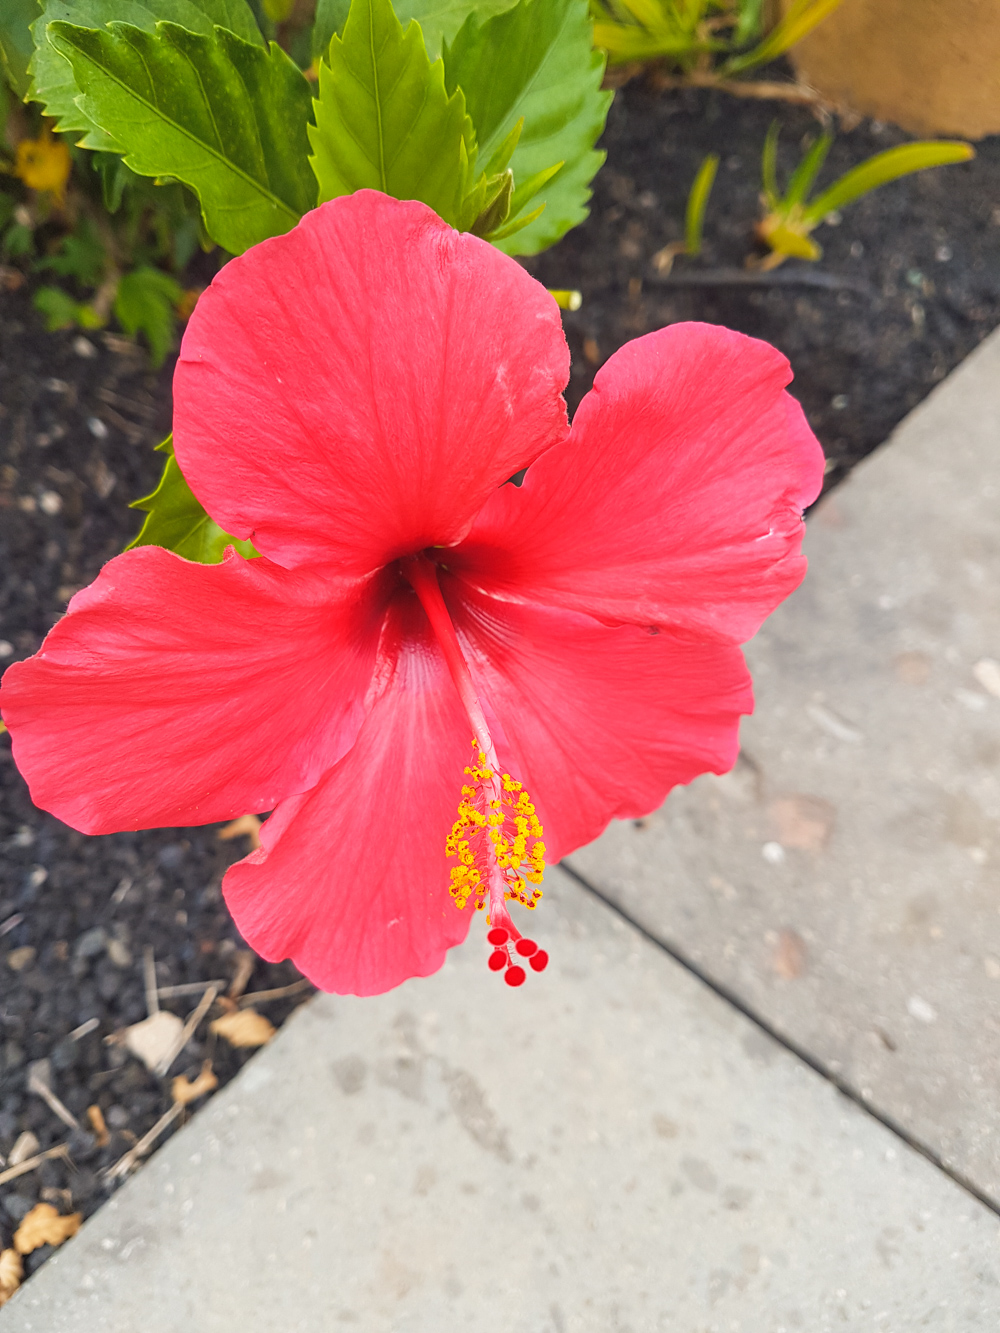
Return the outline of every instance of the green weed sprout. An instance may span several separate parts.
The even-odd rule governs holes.
[[[757,235],[772,251],[759,265],[766,270],[776,267],[790,256],[815,262],[823,252],[810,233],[830,215],[886,183],[924,169],[971,160],[976,155],[971,145],[960,141],[920,141],[899,146],[875,155],[848,172],[827,189],[810,199],[810,192],[833,141],[833,135],[824,133],[810,147],[792,174],[783,196],[779,194],[776,168],[779,127],[776,120],[768,131],[762,155],[763,204],[767,212],[756,228]]]
[[[675,257],[682,254],[692,257],[698,256],[701,251],[704,217],[720,160],[717,154],[709,154],[702,162],[693,182],[687,201],[685,220],[685,237],[683,241],[673,242],[656,253],[651,261],[658,272],[665,276],[671,271]]]
[[[842,0],[797,0],[767,34],[763,35],[762,0],[591,0],[591,12],[594,19],[594,44],[608,53],[609,64],[660,61],[700,84],[723,81],[775,59],[786,52],[838,6]]]

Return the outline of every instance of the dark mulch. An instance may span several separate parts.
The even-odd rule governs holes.
[[[783,122],[786,160],[816,124],[808,112],[699,93],[661,96],[633,83],[616,100],[605,141],[611,160],[596,182],[592,219],[530,268],[549,286],[581,288],[585,305],[565,320],[574,356],[571,407],[589,386],[596,366],[627,339],[677,319],[701,318],[767,338],[788,354],[796,371],[795,388],[830,456],[834,481],[885,438],[893,426],[1000,320],[1000,141],[983,143],[976,162],[897,183],[848,210],[839,228],[822,227],[823,272],[847,287],[739,286],[663,287],[653,282],[649,258],[680,233],[688,186],[705,152],[719,152],[723,161],[707,220],[705,253],[700,261],[678,260],[677,276],[740,266],[752,246],[762,139],[775,113]],[[99,1173],[148,1130],[170,1105],[169,1080],[156,1078],[104,1038],[145,1016],[142,952],[152,946],[161,985],[231,977],[242,945],[220,899],[220,877],[246,845],[218,842],[215,828],[155,831],[89,840],[34,809],[0,738],[0,1153],[8,1154],[19,1133],[31,1129],[45,1148],[68,1138],[65,1127],[25,1085],[29,1061],[50,1059],[55,1092],[81,1121],[96,1102],[112,1130],[112,1142],[99,1150],[87,1131],[72,1135],[72,1165],[55,1161],[0,1188],[0,1245],[39,1197],[89,1214],[107,1195]],[[152,374],[130,344],[102,335],[44,334],[24,289],[0,296],[0,668],[35,651],[74,590],[88,583],[139,527],[126,502],[152,488],[160,465],[151,448],[169,427],[169,376]],[[903,138],[896,130],[867,123],[837,140],[826,177]],[[207,1056],[224,1083],[247,1057],[204,1038],[204,1026],[170,1072],[195,1075]],[[294,981],[294,968],[257,963],[248,990]],[[278,1025],[302,997],[265,1009]],[[77,1040],[70,1034],[95,1017],[99,1026]],[[166,1005],[184,1015],[196,1001],[184,998]],[[27,1261],[32,1271],[46,1257],[45,1249]]]
[[[162,986],[233,977],[244,945],[224,908],[219,885],[228,865],[248,850],[247,841],[219,842],[215,828],[164,830],[89,839],[33,808],[4,737],[0,739],[0,1154],[7,1155],[21,1132],[31,1130],[43,1149],[70,1140],[72,1164],[55,1160],[0,1187],[0,1244],[8,1244],[20,1218],[41,1198],[89,1214],[108,1196],[100,1174],[141,1138],[171,1105],[170,1079],[178,1073],[196,1077],[203,1059],[210,1058],[221,1085],[234,1075],[249,1056],[207,1036],[204,1023],[165,1079],[157,1078],[105,1037],[147,1016],[142,953],[153,947],[158,981]],[[24,290],[2,295],[0,347],[0,667],[34,652],[74,591],[85,585],[137,530],[141,516],[127,510],[127,501],[152,489],[162,461],[151,449],[169,429],[169,374],[151,374],[144,354],[124,340],[42,332]],[[52,1088],[85,1128],[72,1135],[45,1103],[26,1089],[29,1062],[47,1058],[51,1061]],[[269,965],[257,960],[247,991],[281,987],[300,977],[291,964]],[[88,1127],[87,1108],[99,1104],[112,1136],[100,1149]],[[260,1008],[277,1026],[307,994],[268,1003]],[[164,1000],[162,1006],[186,1017],[199,997]],[[48,1255],[45,1247],[26,1259],[32,1272]],[[99,1025],[77,1040],[70,1034],[96,1017]]]

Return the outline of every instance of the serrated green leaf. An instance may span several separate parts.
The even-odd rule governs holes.
[[[312,37],[312,53],[315,61],[326,57],[331,40],[336,35],[342,35],[350,7],[350,0],[317,0]]]
[[[140,266],[125,275],[119,283],[114,302],[114,314],[129,335],[144,334],[149,344],[153,365],[159,367],[164,361],[172,343],[176,324],[175,307],[182,294],[181,286],[168,274],[151,266]]]
[[[77,85],[71,64],[50,42],[46,28],[52,22],[61,20],[102,31],[110,21],[126,22],[151,34],[160,19],[175,22],[190,31],[211,35],[216,23],[252,43],[263,46],[263,40],[251,10],[244,0],[48,0],[41,16],[32,26],[34,52],[29,67],[31,79],[30,98],[41,103],[49,116],[57,119],[59,130],[82,133],[81,146],[99,150],[115,151],[114,138],[92,122],[75,102],[81,90]]]
[[[91,122],[112,129],[128,166],[140,175],[173,178],[187,184],[199,198],[207,234],[234,254],[291,228],[316,201],[315,182],[307,163],[310,94],[308,82],[287,55],[273,43],[268,51],[217,27],[212,35],[196,34],[170,22],[157,23],[155,33],[117,22],[102,32],[54,21],[47,29],[50,43],[69,60],[82,93],[79,105]]]
[[[432,59],[441,54],[443,42],[452,40],[471,13],[477,14],[483,21],[512,7],[516,0],[397,0],[394,6],[397,16],[404,25],[414,18],[420,24],[426,48]],[[313,35],[313,53],[316,58],[325,56],[333,35],[342,35],[350,7],[350,0],[318,0]]]
[[[157,487],[151,494],[133,502],[130,507],[145,511],[147,516],[138,535],[125,549],[129,550],[146,545],[158,545],[198,563],[220,563],[227,547],[232,546],[247,559],[259,555],[249,541],[236,539],[223,531],[206,513],[191,491],[174,457],[171,436],[156,448],[169,455]]]
[[[40,0],[3,0],[3,12],[0,16],[0,65],[9,82],[19,97],[24,98],[30,84],[28,65],[33,52],[31,25],[41,12]]]
[[[509,163],[517,183],[562,162],[562,168],[538,191],[537,200],[545,211],[499,247],[509,254],[533,254],[550,245],[588,216],[589,184],[605,157],[593,147],[602,131],[613,94],[601,90],[605,58],[593,49],[587,0],[521,0],[515,7],[484,22],[472,13],[444,54],[447,91],[463,90],[483,157],[489,158],[523,116],[525,126]]]
[[[354,0],[342,37],[333,37],[328,59],[319,66],[319,95],[315,103],[315,124],[308,128],[313,151],[310,161],[319,184],[319,203],[364,188],[374,188],[400,199],[417,199],[427,204],[452,225],[459,225],[463,216],[463,202],[470,189],[476,152],[475,135],[461,90],[446,91],[442,61],[430,62],[418,24],[412,21],[404,31],[389,0]]]

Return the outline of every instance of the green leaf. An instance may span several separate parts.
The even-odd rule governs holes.
[[[389,0],[354,0],[342,38],[335,37],[319,70],[319,96],[315,103],[315,125],[308,128],[313,151],[310,161],[319,184],[319,203],[366,187],[380,190],[397,198],[422,200],[453,226],[460,223],[476,156],[475,135],[461,90],[446,92],[442,61],[430,62],[418,24],[412,21],[404,32]]]
[[[29,67],[31,78],[30,98],[44,106],[48,115],[57,119],[59,130],[82,132],[81,145],[93,149],[114,150],[114,138],[94,124],[75,102],[80,93],[70,62],[51,44],[47,26],[53,21],[64,20],[81,26],[103,30],[111,21],[126,22],[152,34],[159,19],[173,21],[190,31],[211,35],[216,23],[248,41],[262,46],[264,40],[245,0],[48,0],[42,16],[31,26],[35,49]]]
[[[139,175],[174,178],[190,186],[199,198],[207,233],[233,254],[290,229],[315,202],[315,182],[307,164],[310,85],[286,54],[272,43],[269,52],[217,27],[212,35],[195,34],[170,22],[157,23],[154,34],[119,22],[100,32],[57,21],[48,26],[49,42],[69,59],[82,93],[79,105],[91,122],[113,131],[128,166]]]
[[[172,436],[168,438],[156,448],[169,455],[157,487],[151,494],[133,502],[130,507],[145,511],[147,516],[138,535],[125,549],[129,550],[144,545],[158,545],[198,563],[220,563],[227,547],[232,545],[243,557],[250,558],[259,555],[250,542],[237,539],[224,532],[207,514],[192,493],[173,455]]]
[[[766,135],[762,155],[762,182],[765,198],[770,209],[777,208],[779,201],[777,177],[777,149],[780,132],[780,122],[776,119],[771,122]]]
[[[74,326],[76,321],[77,302],[67,293],[56,287],[48,286],[39,288],[33,296],[32,304],[44,317],[47,331],[51,332]]]
[[[77,302],[61,289],[54,287],[42,287],[37,290],[33,298],[33,306],[44,316],[47,330],[51,332],[62,329],[77,326],[88,329],[100,328],[105,322],[91,305]]]
[[[805,212],[806,219],[815,223],[831,212],[843,207],[883,184],[911,173],[933,167],[967,161],[975,157],[975,150],[967,142],[943,141],[922,141],[901,145],[874,156],[847,173],[809,204]]]
[[[402,24],[415,18],[420,25],[428,53],[433,59],[441,53],[443,41],[453,39],[470,13],[477,13],[482,21],[512,7],[516,0],[397,0],[393,7]],[[314,58],[325,57],[332,37],[343,33],[350,7],[350,0],[317,0],[312,50]]]
[[[85,287],[96,287],[100,282],[107,265],[107,255],[101,239],[93,225],[88,219],[82,218],[76,230],[63,238],[56,253],[43,258],[34,266],[39,270],[49,269],[62,277],[73,277]]]
[[[833,135],[823,133],[811,146],[796,168],[791,178],[782,203],[784,208],[790,208],[800,204],[806,199],[833,143]]]
[[[19,97],[24,98],[30,84],[28,65],[33,52],[31,25],[41,12],[40,0],[4,0],[3,13],[0,17],[0,65],[3,73]]]
[[[134,336],[140,332],[144,333],[149,343],[153,365],[159,367],[165,359],[172,345],[176,321],[175,307],[182,294],[182,288],[169,274],[150,266],[141,266],[126,274],[119,283],[114,302],[114,314],[129,335]]]
[[[747,53],[732,58],[726,62],[721,71],[725,76],[747,70],[776,59],[798,42],[840,5],[841,0],[795,0],[780,20],[757,46]]]
[[[30,226],[15,222],[5,232],[0,252],[4,257],[19,258],[29,255],[34,249],[34,233]]]
[[[343,33],[350,7],[350,0],[317,0],[314,25],[312,35],[312,52],[314,60],[325,58],[332,38]]]
[[[538,189],[536,200],[545,210],[500,249],[510,254],[534,254],[550,245],[588,216],[589,184],[605,157],[593,147],[602,131],[613,94],[600,90],[605,57],[592,49],[587,0],[522,0],[513,8],[482,23],[476,14],[470,15],[453,42],[443,50],[447,91],[462,90],[476,131],[481,155],[488,159],[504,141],[522,116],[525,124],[510,162],[516,185],[561,162],[563,167]]]
[[[688,256],[697,257],[701,251],[704,217],[720,160],[719,155],[709,154],[704,159],[695,177],[687,202],[685,224],[685,252]]]

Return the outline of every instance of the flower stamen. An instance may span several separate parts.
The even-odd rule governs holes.
[[[459,861],[450,871],[449,891],[457,907],[463,910],[471,900],[477,910],[488,909],[488,942],[494,946],[488,965],[494,971],[504,970],[506,984],[519,987],[527,977],[520,960],[526,960],[531,969],[540,973],[548,965],[548,954],[516,929],[506,905],[513,900],[532,911],[541,898],[545,851],[543,832],[533,801],[519,780],[501,770],[481,702],[439,586],[436,566],[422,554],[401,562],[403,573],[414,589],[428,617],[473,730],[473,761],[465,767],[456,819],[445,841],[446,856]]]
[[[521,985],[527,976],[519,960],[526,960],[534,972],[545,970],[549,955],[515,928],[505,904],[513,900],[532,911],[542,897],[545,845],[542,839],[543,830],[534,806],[522,784],[507,773],[499,774],[490,767],[477,739],[473,737],[474,761],[463,770],[469,781],[462,785],[457,817],[445,842],[446,855],[459,861],[450,871],[450,893],[460,910],[473,900],[478,911],[489,905],[487,941],[494,947],[488,963],[491,970],[505,969],[505,981],[511,986]]]

